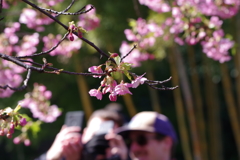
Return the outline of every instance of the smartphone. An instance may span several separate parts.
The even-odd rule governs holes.
[[[106,121],[105,121],[101,123],[99,128],[97,132],[96,131],[96,135],[105,134],[107,134],[112,128],[113,130],[114,124],[114,122],[110,120]]]
[[[82,129],[81,130],[83,129],[84,113],[83,111],[70,111],[66,113],[65,118],[65,123],[63,123],[67,126],[78,126]]]

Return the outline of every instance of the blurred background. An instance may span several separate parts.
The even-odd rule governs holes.
[[[125,114],[130,117],[140,111],[156,111],[164,114],[169,117],[177,131],[179,142],[176,151],[176,160],[198,160],[200,155],[202,160],[240,160],[240,83],[239,68],[240,54],[239,48],[228,63],[220,63],[209,58],[203,53],[200,45],[190,46],[186,45],[182,46],[177,46],[170,42],[162,53],[160,58],[154,60],[142,62],[142,66],[132,69],[136,74],[141,75],[146,72],[146,78],[161,81],[173,77],[165,86],[180,86],[172,91],[163,91],[155,90],[145,85],[141,85],[136,89],[132,89],[133,96],[127,95],[118,98],[117,103],[122,104]],[[12,140],[5,137],[0,137],[0,159],[7,160],[31,160],[43,153],[49,148],[64,122],[66,111],[83,110],[86,114],[86,120],[93,111],[97,109],[102,108],[110,102],[107,96],[103,96],[103,100],[99,101],[94,97],[89,96],[88,91],[99,86],[101,80],[99,79],[86,76],[78,76],[62,74],[58,75],[50,74],[41,74],[34,72],[29,84],[27,91],[16,92],[9,98],[0,99],[0,108],[16,106],[19,100],[23,99],[26,92],[31,90],[34,82],[46,85],[48,90],[52,90],[52,96],[51,103],[56,105],[62,109],[62,114],[54,123],[45,123],[41,125],[41,131],[35,136],[30,137],[32,144],[27,147],[22,144],[17,145],[13,144]],[[100,17],[100,27],[87,34],[86,38],[93,42],[105,52],[119,53],[119,48],[123,40],[127,40],[123,31],[129,27],[129,19],[138,19],[140,11],[141,17],[146,18],[149,14],[149,9],[145,6],[138,5],[136,0],[126,1],[114,0],[116,1],[104,0],[99,1],[89,0],[82,0],[77,2],[71,10],[78,10],[82,5],[91,4],[95,6],[97,15]],[[53,63],[54,67],[64,68],[66,70],[80,72],[86,72],[90,66],[96,65],[105,62],[105,58],[100,59],[100,55],[88,45],[84,44],[79,51],[66,61],[60,58],[48,56],[48,62]],[[225,21],[223,27],[225,32],[232,35],[238,45],[240,41],[240,13],[238,15]],[[11,15],[13,20],[19,15],[21,4],[20,3],[10,11],[4,10],[5,17]],[[48,27],[47,32],[58,33],[64,33],[64,29],[54,24]],[[61,16],[60,20],[67,23],[73,17]],[[31,116],[30,110],[23,108],[22,111]],[[64,1],[59,7],[68,5],[69,1]],[[164,44],[169,42],[159,42],[159,45]],[[15,131],[14,136],[20,134]],[[4,29],[0,26],[1,31]]]

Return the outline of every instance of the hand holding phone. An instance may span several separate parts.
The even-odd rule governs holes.
[[[65,118],[65,122],[64,124],[69,127],[70,126],[79,126],[82,130],[84,118],[84,112],[82,111],[69,111],[68,113],[67,111]]]

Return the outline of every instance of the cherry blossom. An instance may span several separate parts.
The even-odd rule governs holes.
[[[124,83],[122,80],[121,83],[115,87],[114,92],[116,95],[119,95],[132,94],[129,89],[130,86],[131,88],[131,84],[127,83]]]
[[[88,71],[92,73],[103,73],[103,69],[102,71],[101,66],[93,66],[89,68],[88,67]],[[97,78],[101,78],[101,74],[100,76],[95,75],[92,77]]]
[[[54,122],[55,121],[57,117],[61,115],[61,112],[56,105],[48,105],[50,104],[49,100],[51,97],[51,91],[47,90],[45,86],[35,83],[34,86],[33,92],[26,93],[25,95],[25,99],[19,102],[22,107],[29,108],[33,114],[33,118],[37,118],[42,121],[48,123]]]
[[[96,89],[91,89],[89,92],[90,96],[93,96],[100,100],[102,99],[102,92]]]
[[[146,74],[142,74],[144,75],[139,76],[134,80],[130,83],[132,83],[132,88],[137,88],[139,85],[144,83],[147,79],[148,78],[142,77]]]

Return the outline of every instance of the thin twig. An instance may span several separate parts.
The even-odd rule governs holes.
[[[50,49],[46,51],[42,52],[27,56],[19,56],[15,58],[30,58],[43,55],[47,54],[56,49],[67,36],[68,36],[69,32],[67,32],[59,42],[54,46]]]
[[[23,85],[19,87],[12,87],[8,85],[2,86],[0,86],[0,88],[6,90],[8,88],[15,91],[21,91],[25,89],[26,89],[28,81],[29,81],[31,74],[31,69],[28,69],[28,72],[26,78],[23,82]]]
[[[61,12],[50,9],[48,9],[40,7],[39,8],[45,11],[53,13],[59,15],[78,15],[86,13],[92,10],[94,8],[92,5],[90,9],[83,11],[81,11],[83,8],[87,8],[86,7],[85,5],[80,11],[76,12],[73,13],[69,12],[65,12],[63,11]]]
[[[167,82],[171,80],[172,78],[173,77],[169,77],[168,79],[162,81],[158,81],[148,80],[147,81],[150,85],[150,82],[152,86],[153,85],[162,84]]]
[[[137,46],[135,43],[133,47],[124,57],[121,58],[120,62],[122,62],[124,58],[126,58]]]
[[[45,69],[48,69],[54,71],[59,71],[61,73],[72,75],[78,75],[91,76],[95,75],[98,76],[102,76],[107,74],[105,73],[81,73],[68,71],[64,71],[63,69],[56,68],[49,66],[45,66],[44,70]],[[42,64],[37,63],[29,60],[22,60],[22,59],[19,61],[24,62],[25,62],[33,64],[37,66],[42,67]],[[45,73],[51,73],[45,70],[41,71]]]
[[[71,0],[73,1],[69,4],[69,6],[65,8],[62,12],[66,12],[72,7],[75,2],[75,0]],[[53,17],[57,17],[61,14],[58,14]]]
[[[147,85],[154,89],[159,90],[173,90],[177,88],[178,88],[178,86],[172,87],[168,87],[162,86],[162,88],[157,87],[150,85],[146,83]]]

